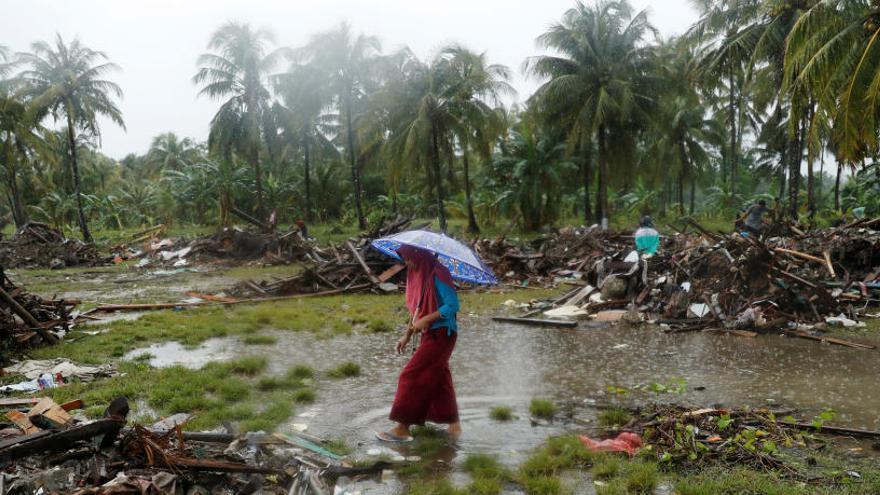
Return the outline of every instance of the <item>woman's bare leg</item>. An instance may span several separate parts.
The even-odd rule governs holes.
[[[449,423],[448,432],[450,436],[453,440],[457,440],[461,435],[462,429],[460,422]]]

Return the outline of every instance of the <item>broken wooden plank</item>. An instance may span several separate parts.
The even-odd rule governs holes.
[[[39,398],[4,398],[0,400],[0,408],[8,407],[13,408],[13,407],[28,406],[30,407],[39,402]]]
[[[66,411],[81,409],[85,406],[83,400],[77,399],[61,404],[61,408]]]
[[[577,327],[578,323],[576,321],[554,320],[513,317],[492,317],[493,321],[509,323],[513,323],[536,326],[550,326],[572,328]]]
[[[41,335],[48,343],[53,344],[59,342],[59,338],[44,328],[41,323],[29,312],[23,307],[10,295],[2,288],[0,288],[0,299],[8,305],[12,311],[20,317],[30,327]]]
[[[828,270],[832,277],[836,278],[836,275],[830,261],[830,255],[826,252],[825,254],[828,258],[822,258],[805,253],[794,250],[783,248],[774,248],[771,250],[777,253],[782,253],[805,260],[815,262],[820,264]]]
[[[398,263],[381,273],[378,277],[378,281],[381,283],[385,283],[397,274],[406,268],[406,264]]]
[[[833,337],[812,335],[802,330],[789,330],[784,332],[785,335],[826,343],[861,349],[876,349],[876,346],[854,342]]]
[[[170,462],[166,462],[161,456],[155,459],[155,466],[164,466],[173,469],[185,468],[191,471],[223,472],[232,473],[245,473],[264,474],[285,475],[283,471],[272,468],[253,466],[247,464],[207,459],[186,458],[173,456],[167,457]]]
[[[13,410],[6,413],[6,417],[8,418],[26,434],[32,434],[40,431],[40,428],[36,427],[31,421],[28,415],[16,410]]]
[[[72,416],[66,412],[63,408],[50,398],[44,397],[26,414],[30,418],[41,416],[47,420],[53,425],[59,427],[63,427],[71,423],[73,420]]]
[[[43,431],[5,441],[0,442],[0,462],[8,462],[25,457],[32,454],[67,450],[71,448],[71,443],[100,436],[115,436],[125,423],[124,419],[104,418],[84,425],[57,432]]]
[[[350,241],[346,241],[346,245],[361,266],[368,277],[374,284],[378,285],[379,281],[374,275],[362,256]]]
[[[369,288],[373,284],[359,284],[343,289],[337,289],[320,292],[248,299],[241,299],[230,302],[223,302],[207,301],[184,303],[165,303],[143,304],[115,304],[99,306],[93,309],[95,311],[107,312],[120,311],[141,311],[167,309],[216,305],[227,305],[250,304],[285,300],[302,298],[317,297],[339,294],[348,291],[355,291]]]

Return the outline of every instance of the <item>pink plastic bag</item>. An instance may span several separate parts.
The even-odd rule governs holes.
[[[641,439],[638,435],[628,432],[623,432],[613,439],[597,440],[583,435],[579,436],[580,441],[592,451],[603,452],[623,452],[632,457],[642,445]]]

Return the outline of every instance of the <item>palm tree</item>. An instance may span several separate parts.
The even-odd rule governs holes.
[[[616,143],[627,143],[626,135],[633,131],[633,120],[643,116],[649,103],[648,48],[643,42],[647,34],[654,32],[645,11],[635,14],[627,0],[602,0],[593,6],[586,6],[578,0],[575,7],[565,13],[561,22],[554,25],[536,40],[540,46],[557,51],[560,55],[544,55],[527,60],[525,67],[532,75],[548,79],[530,99],[534,107],[549,125],[562,128],[569,137],[569,146],[584,154],[583,183],[585,198],[585,214],[589,216],[589,187],[592,180],[592,153],[594,136],[598,147],[598,189],[596,205],[596,219],[606,223],[609,214],[608,189],[610,161]]]
[[[333,158],[338,152],[328,137],[336,132],[332,117],[324,112],[330,104],[333,96],[324,83],[321,72],[313,66],[293,62],[287,73],[275,76],[275,90],[285,104],[279,109],[282,113],[280,120],[283,133],[287,135],[286,141],[290,146],[290,153],[301,152],[303,159],[303,173],[305,213],[307,221],[311,222],[314,218],[314,207],[312,195],[312,179],[311,168],[313,160],[318,153]]]
[[[405,162],[424,166],[428,183],[433,186],[440,229],[445,232],[447,225],[444,205],[445,195],[441,169],[442,153],[448,153],[456,129],[460,129],[459,121],[461,101],[458,97],[457,75],[442,53],[430,64],[423,63],[406,51],[399,80],[385,87],[385,92],[394,96],[394,106],[389,110],[391,114],[390,125],[391,131],[388,145],[398,164]]]
[[[674,164],[677,177],[679,212],[683,216],[685,212],[684,192],[686,182],[690,187],[690,199],[689,212],[693,215],[695,207],[696,172],[710,161],[709,145],[723,143],[723,133],[717,121],[706,117],[708,112],[696,99],[679,96],[667,99],[663,102],[657,121],[657,139],[652,145],[652,149],[656,150],[655,158],[666,164]]]
[[[6,173],[5,181],[8,189],[13,219],[16,225],[21,228],[28,220],[18,183],[19,181],[18,165],[27,162],[30,154],[42,148],[41,127],[34,119],[32,114],[28,109],[25,103],[11,95],[8,89],[0,85],[0,161],[3,165]]]
[[[501,96],[516,94],[509,82],[511,75],[510,71],[505,65],[489,64],[486,53],[476,53],[458,45],[452,45],[442,50],[442,60],[454,78],[450,83],[453,87],[453,111],[456,115],[457,124],[455,132],[462,152],[466,205],[468,220],[467,231],[476,235],[480,231],[474,212],[471,190],[470,163],[471,151],[475,150],[485,162],[490,159],[494,142],[497,136],[503,132],[503,123],[495,109],[499,106]]]
[[[93,242],[84,211],[82,198],[83,192],[77,158],[78,135],[93,139],[101,138],[97,118],[101,116],[108,118],[121,127],[125,128],[121,112],[113,98],[122,98],[122,91],[116,83],[102,78],[109,72],[118,70],[118,66],[108,61],[106,54],[86,47],[76,38],[67,44],[58,33],[53,46],[43,41],[32,43],[31,48],[32,52],[21,54],[21,60],[31,68],[22,72],[20,76],[25,85],[25,91],[32,99],[32,105],[39,117],[49,113],[56,122],[63,117],[66,124],[67,144],[76,197],[79,226],[85,242]]]
[[[264,116],[269,107],[270,94],[267,85],[267,77],[277,61],[278,51],[267,53],[268,45],[274,42],[273,34],[263,29],[254,29],[247,23],[228,22],[216,30],[211,37],[207,48],[213,52],[201,54],[197,62],[199,68],[193,79],[193,83],[203,85],[198,94],[224,101],[212,120],[208,143],[211,150],[221,152],[224,162],[229,162],[233,151],[241,153],[254,169],[256,196],[256,212],[260,219],[264,217],[262,181],[260,154],[263,133],[262,128]]]
[[[166,170],[181,170],[193,163],[201,159],[201,151],[197,145],[189,138],[182,139],[172,132],[167,132],[154,137],[146,156],[146,161],[152,173],[160,173]]]
[[[355,211],[358,218],[359,227],[363,230],[367,227],[362,205],[361,171],[358,162],[354,109],[365,96],[365,84],[369,74],[369,65],[373,62],[380,51],[380,44],[377,38],[360,34],[355,36],[348,23],[343,22],[335,29],[313,36],[307,45],[299,50],[304,62],[310,64],[322,72],[325,83],[332,91],[335,97],[335,107],[339,111],[341,125],[345,130],[346,146],[354,190]]]
[[[497,157],[494,165],[496,169],[500,169],[508,180],[506,186],[510,189],[525,230],[536,230],[546,225],[550,225],[559,217],[564,171],[573,164],[565,160],[565,143],[542,135],[533,123],[526,120],[519,123],[509,136],[508,153]]]
[[[817,103],[817,113],[825,115],[827,120],[833,120],[832,141],[838,160],[853,166],[878,153],[878,111],[880,107],[880,86],[877,75],[880,71],[879,48],[877,41],[880,36],[880,3],[866,0],[823,0],[818,2],[798,18],[791,31],[785,50],[785,73],[787,85],[803,88],[804,95]]]

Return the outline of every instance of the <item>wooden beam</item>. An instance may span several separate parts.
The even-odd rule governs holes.
[[[133,311],[140,311],[155,310],[203,306],[220,305],[228,306],[230,305],[259,303],[303,298],[318,297],[339,294],[348,291],[355,291],[369,288],[372,284],[359,284],[347,288],[311,293],[248,299],[242,299],[228,302],[205,301],[186,303],[166,303],[144,304],[125,304],[105,305],[94,308],[94,312]]]
[[[346,245],[355,257],[358,262],[361,266],[368,277],[373,283],[377,285],[381,282],[374,276],[371,270],[364,260],[360,253],[357,250],[350,241],[346,241]]]
[[[379,275],[378,278],[379,283],[384,283],[406,268],[406,265],[401,263],[397,263]]]
[[[4,289],[0,288],[0,299],[4,302],[30,327],[41,335],[45,340],[51,344],[57,343],[60,340],[55,335],[45,329],[40,322],[11,296]]]
[[[529,318],[507,317],[492,317],[493,321],[536,326],[550,326],[572,328],[577,327],[578,323],[576,321],[558,320],[537,319]]]

